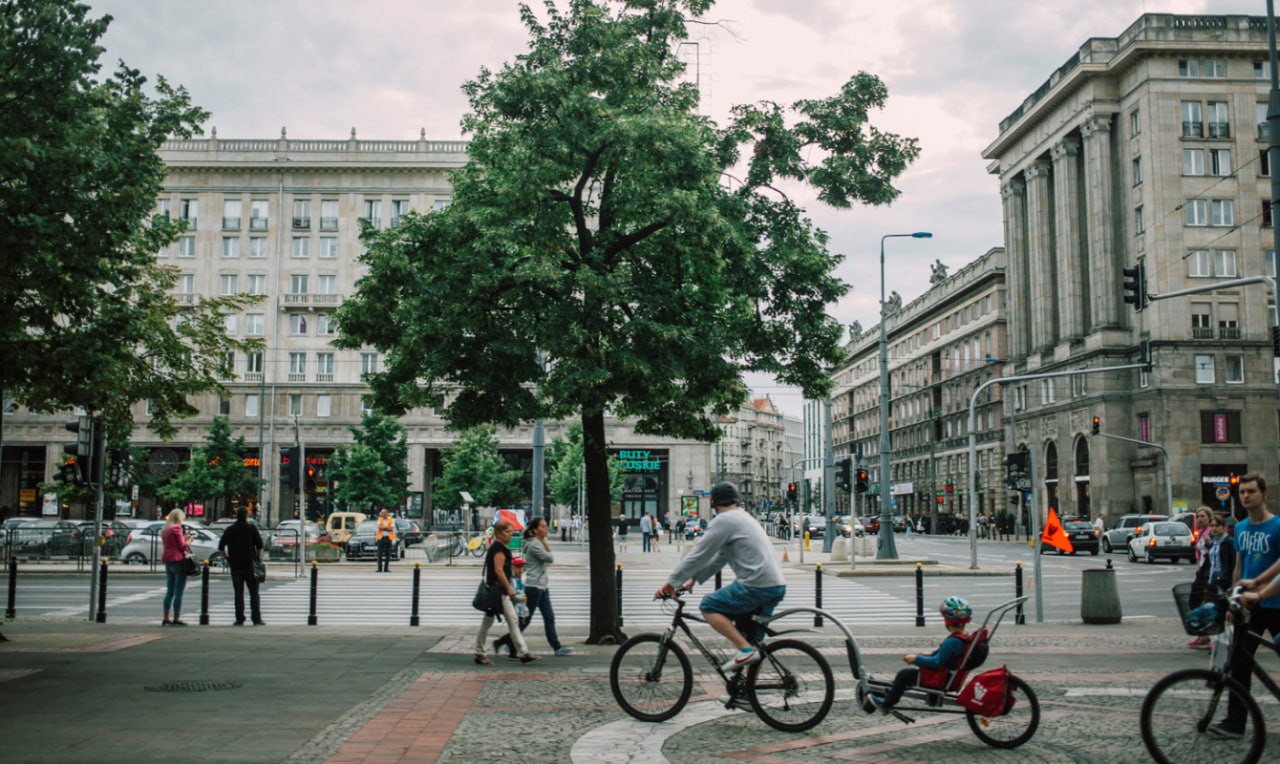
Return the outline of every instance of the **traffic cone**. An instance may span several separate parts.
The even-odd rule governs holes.
[[[781,560],[783,562],[789,562],[789,558],[788,549],[784,547]]]

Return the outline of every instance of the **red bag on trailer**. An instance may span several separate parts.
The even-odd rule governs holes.
[[[1008,693],[1009,673],[1004,665],[999,668],[978,674],[966,685],[957,698],[959,704],[973,713],[991,717],[1001,716],[1011,710],[1014,698]]]

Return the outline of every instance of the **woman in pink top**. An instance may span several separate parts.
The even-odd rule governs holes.
[[[166,582],[166,593],[163,601],[164,615],[161,625],[183,626],[187,625],[180,618],[180,614],[187,576],[183,568],[183,560],[190,550],[190,545],[183,528],[185,513],[179,509],[174,509],[169,514],[161,533],[163,547],[162,560],[165,566]],[[170,617],[171,606],[173,614],[172,621]]]

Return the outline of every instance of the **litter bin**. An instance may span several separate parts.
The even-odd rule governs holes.
[[[1117,624],[1121,622],[1122,614],[1115,572],[1108,560],[1108,568],[1082,570],[1081,604],[1081,618],[1085,624]]]

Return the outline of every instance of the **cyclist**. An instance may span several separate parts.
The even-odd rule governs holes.
[[[785,595],[785,578],[778,562],[774,557],[772,544],[760,523],[740,506],[740,496],[735,486],[728,482],[720,482],[711,487],[711,503],[716,512],[715,520],[708,524],[704,536],[680,562],[655,594],[659,599],[673,595],[678,587],[687,590],[711,577],[727,563],[736,575],[736,581],[703,597],[699,607],[707,623],[736,647],[737,651],[721,668],[726,671],[738,671],[762,658],[739,629],[752,627],[751,614],[770,615]]]
[[[951,596],[942,601],[939,607],[948,635],[937,649],[929,655],[904,654],[902,660],[909,665],[898,672],[891,687],[883,696],[873,694],[868,696],[869,702],[863,708],[868,712],[879,710],[884,714],[899,701],[907,688],[915,686],[940,687],[945,683],[948,672],[956,667],[963,655],[966,645],[965,631],[972,618],[972,609],[964,599],[958,596]]]

